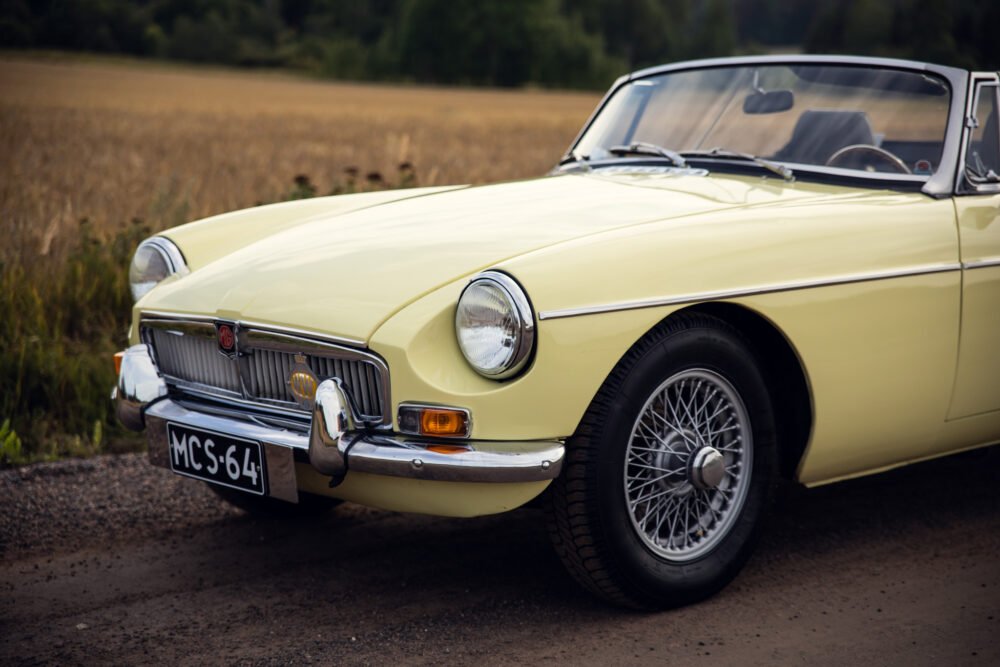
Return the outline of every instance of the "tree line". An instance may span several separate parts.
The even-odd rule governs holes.
[[[0,0],[0,48],[75,50],[237,66],[290,68],[333,78],[472,85],[604,88],[619,74],[644,66],[686,59],[780,51],[830,52],[910,58],[979,69],[1000,69],[1000,2],[959,0]]]

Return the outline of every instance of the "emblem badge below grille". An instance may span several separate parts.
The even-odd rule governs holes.
[[[319,381],[317,377],[306,364],[306,358],[296,354],[295,359],[296,363],[288,378],[289,389],[296,402],[305,409],[312,409]]]

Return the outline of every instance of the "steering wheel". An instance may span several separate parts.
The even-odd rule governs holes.
[[[850,156],[859,157],[866,155],[875,158],[882,163],[901,173],[908,174],[912,173],[909,167],[898,157],[892,153],[875,145],[863,144],[856,144],[846,146],[836,151],[826,162],[826,166],[842,166],[837,163],[850,162]],[[862,167],[870,164],[866,161],[862,161]],[[851,168],[848,164],[844,164],[846,168]]]

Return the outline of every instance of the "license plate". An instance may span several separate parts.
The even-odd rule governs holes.
[[[266,495],[264,458],[262,454],[262,447],[259,442],[237,438],[228,435],[168,422],[166,426],[169,449],[170,466],[175,473],[260,495]]]

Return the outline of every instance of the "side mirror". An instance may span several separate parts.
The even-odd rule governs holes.
[[[771,114],[786,111],[792,108],[794,104],[794,96],[792,90],[776,90],[772,91],[757,91],[747,95],[743,103],[743,113],[750,115]]]

